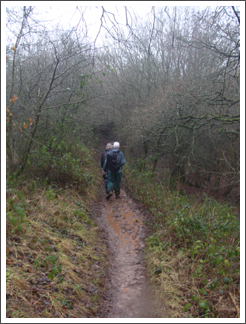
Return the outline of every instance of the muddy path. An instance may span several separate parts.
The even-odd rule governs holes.
[[[107,279],[105,294],[105,304],[103,307],[103,317],[112,318],[150,318],[157,317],[155,314],[152,295],[146,279],[146,272],[143,258],[144,240],[146,236],[146,231],[143,212],[139,206],[130,198],[124,189],[121,189],[120,199],[116,199],[114,194],[109,200],[106,200],[105,190],[102,183],[100,203],[100,212],[97,219],[98,226],[105,234],[107,240],[109,251],[109,257]]]

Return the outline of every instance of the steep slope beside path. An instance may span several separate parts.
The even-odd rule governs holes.
[[[121,190],[121,199],[116,199],[114,195],[108,200],[104,199],[106,195],[102,193],[101,214],[97,224],[107,233],[110,254],[109,265],[108,297],[106,304],[107,317],[114,318],[143,318],[154,317],[154,309],[151,303],[152,299],[147,285],[143,260],[144,236],[144,226],[141,212],[133,201],[129,198],[124,190]]]

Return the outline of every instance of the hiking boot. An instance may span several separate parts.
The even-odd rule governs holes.
[[[118,194],[116,194],[116,199],[120,198],[120,195]]]
[[[113,194],[112,190],[111,192],[110,190],[106,197],[106,199],[109,199]]]

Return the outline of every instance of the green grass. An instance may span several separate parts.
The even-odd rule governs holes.
[[[17,180],[7,180],[6,229],[6,253],[7,257],[6,264],[6,318],[55,318],[96,317],[99,310],[102,297],[104,278],[103,274],[106,270],[107,254],[107,248],[105,242],[101,237],[96,224],[91,215],[93,211],[90,206],[97,200],[98,187],[100,186],[101,178],[93,157],[90,157],[92,179],[82,183],[82,187],[87,189],[81,193],[77,183],[73,186],[59,186],[55,181],[47,183],[47,179],[33,179],[24,174]],[[92,282],[94,290],[92,294]]]

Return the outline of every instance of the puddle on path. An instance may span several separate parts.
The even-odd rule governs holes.
[[[143,218],[137,205],[129,198],[124,190],[121,190],[121,198],[116,200],[114,195],[108,200],[102,201],[102,213],[98,224],[106,231],[108,240],[110,254],[109,267],[108,299],[106,303],[106,307],[107,317],[112,318],[148,318],[153,317],[154,309],[152,303],[152,299],[148,290],[144,265],[143,260],[144,236],[144,229]]]

